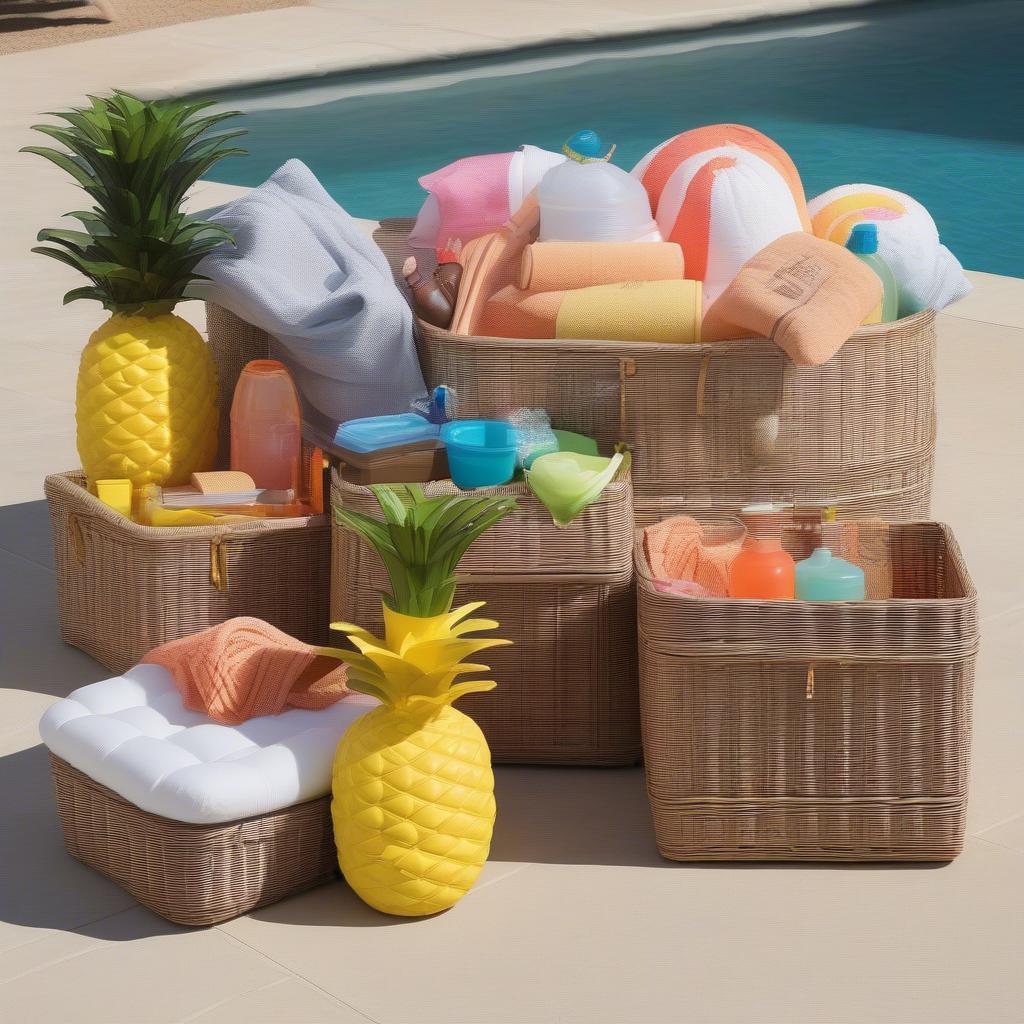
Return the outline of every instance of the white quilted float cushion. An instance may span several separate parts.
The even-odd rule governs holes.
[[[42,740],[54,754],[143,810],[180,822],[207,824],[231,821],[268,813],[330,792],[332,762],[338,740],[352,722],[378,704],[375,699],[355,693],[323,710],[290,709],[278,715],[255,718],[237,726],[220,725],[201,714],[186,710],[170,673],[160,665],[141,664],[120,676],[82,687],[46,710],[39,725]]]

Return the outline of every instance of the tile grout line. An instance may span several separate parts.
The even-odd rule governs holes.
[[[1024,811],[1017,811],[1008,817],[988,826],[980,832],[970,834],[976,838],[982,838],[985,833],[1001,827],[1024,816]]]
[[[372,1024],[381,1024],[377,1020],[351,1004],[333,994],[306,976],[294,970],[262,950],[236,935],[225,930],[221,924],[213,926],[215,930],[233,942],[253,952],[262,958],[274,964],[288,975],[303,982],[322,994],[331,1001],[354,1012]]]
[[[233,993],[223,998],[215,1001],[184,1017],[178,1019],[177,1024],[187,1024],[210,1011],[227,1004],[238,998],[239,993]],[[250,995],[261,993],[285,983],[290,979],[287,975],[264,984],[248,990],[243,994]]]

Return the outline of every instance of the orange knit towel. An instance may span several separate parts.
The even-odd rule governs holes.
[[[685,516],[674,516],[644,530],[644,545],[649,567],[655,580],[687,580],[699,584],[713,597],[725,597],[727,593],[729,566],[739,552],[742,542],[741,538],[718,544],[705,543],[704,529],[697,520]]]
[[[881,299],[881,282],[871,269],[843,247],[802,232],[793,232],[776,239],[750,259],[707,311],[702,326],[702,340],[708,342],[753,335],[772,339],[799,366],[818,366],[830,360]]]
[[[322,709],[337,702],[349,692],[346,686],[347,668],[334,659],[315,654],[309,647],[262,620],[250,617],[237,617],[184,638],[165,643],[150,651],[141,661],[161,665],[171,672],[187,709],[205,714],[221,724],[237,725],[254,717],[279,714],[287,705],[312,710]]]

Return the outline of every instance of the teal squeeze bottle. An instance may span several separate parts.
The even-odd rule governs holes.
[[[882,322],[892,322],[899,318],[899,300],[898,287],[890,267],[878,253],[877,225],[869,222],[854,225],[845,247],[871,268],[881,281],[883,288],[883,294],[880,306],[864,322],[868,324]]]
[[[836,556],[826,547],[818,547],[805,559],[797,563],[795,571],[796,578],[795,589],[796,600],[819,601],[856,601],[865,599],[865,578],[863,570],[846,560]]]

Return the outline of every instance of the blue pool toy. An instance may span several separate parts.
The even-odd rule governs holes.
[[[441,428],[441,438],[447,446],[448,462],[452,480],[462,489],[496,486],[510,482],[515,472],[519,437],[515,428],[506,422],[489,420],[462,420],[448,423]]]

